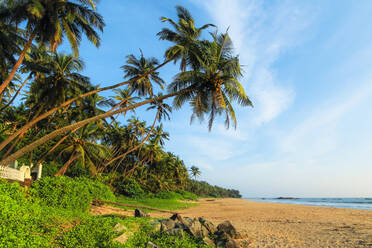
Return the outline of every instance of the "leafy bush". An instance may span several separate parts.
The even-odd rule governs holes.
[[[86,212],[89,208],[92,199],[99,199],[113,201],[115,197],[108,187],[100,182],[91,180],[87,178],[78,178],[74,179],[67,177],[43,177],[32,184],[31,195],[45,205],[71,210],[77,212]]]
[[[96,217],[92,217],[87,220],[82,222],[64,235],[60,239],[58,243],[63,247],[70,248],[83,248],[108,247],[112,247],[112,240],[117,234],[113,229],[117,221],[111,218]]]
[[[44,247],[49,247],[51,246],[48,241],[48,237],[41,235],[44,232],[43,227],[44,218],[40,208],[37,204],[34,204],[28,200],[26,198],[22,188],[16,183],[11,184],[3,180],[0,180],[0,221],[1,225],[0,232],[0,247],[8,248],[19,247],[31,248]]]
[[[135,179],[129,178],[124,179],[121,177],[114,181],[113,186],[116,190],[116,192],[122,195],[134,198],[140,198],[140,197],[144,196],[145,192],[144,191]]]
[[[181,195],[183,199],[188,200],[197,200],[197,196],[195,194],[182,190],[177,190],[176,192]]]
[[[31,195],[36,198],[40,200],[44,205],[77,211],[86,212],[89,208],[92,198],[92,197],[86,185],[68,177],[45,177],[38,180],[32,184]]]
[[[80,177],[75,179],[76,181],[85,185],[88,189],[90,194],[93,199],[97,199],[111,201],[115,201],[116,197],[108,186],[98,181],[92,180],[84,177]]]

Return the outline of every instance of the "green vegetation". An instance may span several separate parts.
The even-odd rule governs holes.
[[[91,216],[80,210],[87,211],[83,207],[90,204],[91,196],[86,190],[87,198],[79,197],[75,191],[84,189],[86,185],[96,185],[91,188],[104,188],[104,186],[97,187],[99,183],[82,178],[72,179],[64,177],[47,178],[28,191],[20,187],[18,183],[9,183],[0,179],[0,215],[2,226],[0,233],[0,247],[66,247],[70,248],[83,247],[121,248],[128,247],[145,247],[149,240],[163,247],[169,247],[170,243],[176,245],[171,247],[207,247],[199,240],[195,240],[187,235],[183,238],[175,235],[166,235],[154,231],[148,218],[141,219],[130,217],[123,219],[112,216]],[[166,209],[177,209],[189,206],[182,203],[176,204],[177,199],[160,199],[155,197],[150,199],[134,200],[119,198],[119,202],[141,203],[148,206],[159,207]],[[126,244],[121,244],[112,240],[121,233],[115,231],[114,226],[119,223],[127,227],[128,232],[137,231],[131,236]],[[102,196],[107,196],[106,190],[100,190],[97,195]],[[66,202],[67,196],[72,203]],[[48,191],[48,197],[43,196]],[[75,190],[70,187],[75,187]]]
[[[0,181],[0,216],[1,220],[0,247],[144,247],[147,241],[153,241],[161,246],[184,247],[204,247],[203,243],[188,236],[184,238],[152,232],[148,220],[123,220],[113,217],[94,217],[87,214],[92,199],[100,199],[170,210],[186,208],[195,205],[186,200],[195,200],[199,197],[241,197],[238,191],[225,189],[195,180],[202,174],[197,166],[188,167],[180,157],[164,149],[165,142],[171,137],[163,127],[162,122],[170,119],[173,110],[189,104],[192,110],[191,120],[207,118],[209,131],[217,117],[224,116],[227,129],[232,124],[236,127],[236,120],[233,104],[248,106],[252,104],[239,81],[242,75],[238,55],[234,54],[228,33],[219,34],[211,23],[197,27],[191,15],[184,7],[176,6],[178,20],[162,17],[162,21],[171,27],[165,27],[156,35],[162,40],[172,43],[164,54],[164,62],[152,57],[145,57],[141,50],[140,56],[131,54],[126,57],[126,63],[122,65],[124,82],[102,87],[93,84],[90,78],[83,75],[84,65],[83,59],[78,56],[80,42],[84,36],[96,46],[100,46],[100,35],[105,25],[103,18],[96,10],[96,0],[15,0],[0,2],[0,166],[7,166],[17,160],[21,164],[43,165],[43,178],[33,183],[31,189],[25,190],[16,185]],[[113,242],[112,238],[118,235],[112,227],[119,222],[132,227],[133,222],[138,230],[125,246]],[[172,82],[164,82],[158,70],[172,62],[180,64]],[[141,106],[154,113],[154,118],[149,123],[142,120],[134,111]],[[73,54],[64,54],[57,50],[63,39],[67,38]],[[111,91],[112,97],[102,97],[102,91]],[[124,118],[123,122],[116,121],[120,115]],[[211,36],[201,35],[208,30]]]

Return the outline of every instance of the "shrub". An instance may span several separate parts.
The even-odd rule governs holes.
[[[129,178],[124,179],[121,177],[114,181],[113,185],[115,188],[117,193],[122,194],[122,195],[134,198],[139,198],[143,196],[145,192],[144,191],[135,179]]]
[[[112,247],[112,240],[117,234],[113,229],[117,221],[111,218],[97,217],[92,217],[82,222],[64,235],[59,239],[59,243],[62,247],[71,248],[83,248],[108,247]]]
[[[37,199],[43,204],[49,206],[62,208],[78,212],[86,212],[89,208],[92,199],[98,199],[112,201],[116,200],[114,194],[111,192],[109,187],[97,181],[94,181],[87,178],[78,178],[74,179],[67,177],[43,177],[32,184],[31,195]]]
[[[75,179],[76,181],[85,185],[89,191],[90,194],[93,199],[97,199],[111,201],[115,201],[116,197],[108,186],[98,181],[92,180],[84,177],[80,177]]]
[[[48,206],[57,207],[68,209],[73,211],[77,211],[86,212],[89,208],[92,198],[92,197],[86,185],[68,177],[45,177],[38,180],[32,184],[31,195],[36,198],[39,199],[41,203]]]
[[[197,196],[194,194],[187,191],[181,190],[179,190],[175,191],[183,197],[183,199],[188,200],[197,200]]]
[[[11,184],[3,180],[0,180],[0,247],[8,248],[19,247],[31,248],[44,247],[51,247],[47,236],[40,235],[44,232],[42,224],[44,223],[43,217],[45,215],[41,212],[41,208],[36,204],[34,204],[28,200],[26,198],[22,188],[16,183]]]

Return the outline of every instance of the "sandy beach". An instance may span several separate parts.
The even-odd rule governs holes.
[[[372,247],[372,210],[341,209],[343,208],[320,207],[273,203],[254,202],[241,199],[201,199],[197,202],[201,205],[180,211],[177,211],[184,216],[195,217],[203,217],[217,224],[228,219],[239,231],[247,234],[251,242],[249,247],[291,247],[295,248],[300,247],[348,247],[352,248],[357,247]],[[111,212],[115,212],[123,214],[123,210],[108,206],[92,208],[93,214],[101,214]],[[171,215],[166,213],[150,212],[151,217],[168,217]],[[131,211],[124,214],[133,215]]]
[[[230,220],[236,227],[239,231],[246,232],[252,240],[250,247],[372,247],[372,211],[368,210],[343,209],[337,208],[305,206],[289,204],[269,203],[252,202],[240,199],[218,199],[214,200],[202,199],[199,206],[180,211],[185,216],[196,217],[200,216],[210,220],[216,224],[225,220]],[[162,214],[153,213],[153,215],[160,216],[164,216]]]

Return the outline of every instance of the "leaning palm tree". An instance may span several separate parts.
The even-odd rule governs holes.
[[[161,40],[166,40],[175,44],[166,50],[165,55],[166,60],[172,60],[176,63],[180,59],[180,68],[182,71],[186,70],[187,65],[191,65],[195,68],[199,66],[200,52],[199,54],[198,44],[200,43],[199,39],[203,30],[211,26],[216,26],[212,24],[206,24],[199,28],[195,27],[195,22],[188,10],[181,6],[176,6],[178,18],[177,22],[171,19],[172,18],[161,17],[161,22],[168,22],[174,29],[164,28],[157,34]]]
[[[191,166],[190,170],[191,174],[194,178],[196,180],[197,177],[201,175],[201,172],[198,167],[194,166]]]
[[[200,53],[195,51],[197,49],[200,42],[198,38],[203,30],[210,26],[215,26],[211,24],[207,24],[198,29],[194,25],[194,21],[186,9],[178,6],[177,9],[179,19],[177,23],[180,24],[176,27],[174,24],[175,30],[173,31],[169,29],[164,29],[158,34],[161,39],[171,41],[174,45],[169,50],[173,50],[173,52],[166,52],[165,57],[166,57],[166,61],[152,69],[156,71],[163,66],[173,60],[177,61],[177,60],[181,59],[181,64],[184,64],[180,67],[185,69],[186,61],[194,61],[190,64],[197,68],[199,59],[196,55]],[[60,109],[69,105],[75,101],[93,94],[113,89],[125,85],[130,84],[148,75],[147,73],[135,77],[120,83],[101,88],[82,94],[79,96],[69,100],[41,115],[40,116],[21,128],[19,130],[6,140],[0,144],[0,151],[2,149],[19,135],[36,124],[38,122],[51,115]],[[171,18],[161,18],[165,21],[176,24]],[[137,105],[133,105],[129,108],[133,109],[149,102]],[[191,30],[198,30],[195,35]],[[127,110],[122,109],[121,114]],[[188,23],[186,26],[181,23]],[[191,50],[196,52],[191,53]],[[191,31],[190,35],[187,34]]]
[[[66,36],[74,52],[74,56],[78,56],[79,47],[83,34],[96,46],[100,46],[100,38],[96,30],[103,31],[104,23],[102,16],[95,11],[94,1],[80,0],[75,1],[65,0],[35,0],[31,1],[15,0],[10,5],[1,4],[0,9],[0,21],[5,21],[16,24],[25,23],[27,36],[26,38],[27,42],[20,53],[18,60],[14,65],[8,76],[0,86],[0,95],[2,95],[5,89],[11,81],[22,63],[27,52],[35,39],[40,44],[49,44],[50,49],[54,51],[62,42],[63,37]]]

